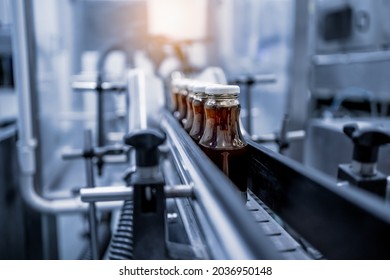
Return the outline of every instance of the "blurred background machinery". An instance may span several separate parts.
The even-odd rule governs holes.
[[[121,0],[117,1],[99,0],[0,0],[0,225],[0,259],[174,258],[182,259],[245,258],[318,259],[390,258],[390,213],[388,203],[387,177],[390,173],[387,139],[389,132],[389,80],[386,75],[390,66],[390,1],[340,0]],[[234,195],[232,184],[198,149],[168,112],[171,105],[169,85],[173,72],[207,81],[240,85],[241,119],[245,136],[251,148],[248,201],[244,206]],[[159,151],[158,158],[163,180],[156,175],[154,219],[141,223],[142,207],[137,208],[140,197],[135,187],[146,183],[137,175],[135,152],[142,152],[131,137],[140,137]],[[153,249],[146,256],[139,235],[146,235]],[[155,224],[155,235],[151,234],[150,224]],[[163,136],[156,135],[154,129],[164,132]],[[141,128],[143,133],[133,136]]]

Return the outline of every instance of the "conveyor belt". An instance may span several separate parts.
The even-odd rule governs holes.
[[[177,125],[177,121],[172,119],[171,116],[167,115],[164,127],[168,133],[168,144],[170,155],[171,167],[175,166],[177,168],[166,168],[167,172],[172,169],[176,169],[176,175],[177,179],[172,179],[172,183],[194,184],[196,194],[199,186],[196,182],[207,183],[207,187],[214,197],[218,199],[228,194],[235,197],[235,191],[229,194],[231,187],[225,176],[220,177],[221,172],[215,169],[215,167],[209,160],[204,158],[204,155],[197,146],[181,127]],[[270,250],[275,250],[279,259],[311,259],[298,242],[292,238],[286,230],[276,222],[268,212],[265,206],[253,193],[249,191],[249,199],[246,209],[250,211],[250,215],[240,214],[240,219],[247,219],[253,223],[252,225],[246,225],[245,228],[238,227],[237,231],[247,232],[239,237],[242,243],[256,247],[256,243],[262,244],[267,243],[270,245]],[[193,212],[198,224],[198,229],[194,231],[202,232],[204,245],[210,250],[210,258],[219,258],[224,256],[223,248],[218,247],[218,237],[215,235],[213,227],[218,226],[218,219],[214,219],[210,220],[203,216],[203,210],[200,209],[197,199],[193,200],[189,200],[184,212]],[[242,201],[237,198],[230,197],[227,201],[226,210],[225,214],[228,218],[230,212],[240,208],[238,204],[242,205]],[[207,204],[208,208],[213,209],[213,204]],[[252,234],[247,234],[249,230]]]
[[[270,207],[275,214],[283,220],[293,231],[321,252],[323,258],[330,259],[390,259],[390,225],[389,206],[377,197],[365,191],[350,187],[340,187],[330,178],[315,170],[306,168],[297,162],[273,152],[248,139],[250,157],[249,161],[250,167],[250,188],[254,194]]]
[[[282,254],[284,259],[311,259],[308,255],[295,239],[291,237],[291,235],[280,225],[275,221],[273,217],[269,214],[267,210],[267,206],[250,191],[248,191],[248,200],[246,205],[248,210],[253,216],[256,222],[270,240],[275,246],[280,253]]]

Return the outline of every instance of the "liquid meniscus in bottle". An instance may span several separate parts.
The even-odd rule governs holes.
[[[203,134],[199,142],[200,147],[211,160],[225,173],[241,192],[242,197],[246,202],[247,178],[247,159],[248,149],[247,144],[241,133],[240,126],[240,104],[238,98],[240,91],[239,86],[225,85],[214,85],[206,87],[205,93],[209,96],[204,106],[205,110],[205,126]]]

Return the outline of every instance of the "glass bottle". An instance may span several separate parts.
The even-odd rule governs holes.
[[[186,100],[187,108],[187,112],[185,120],[185,122],[183,122],[183,126],[186,131],[189,132],[191,130],[193,122],[193,111],[192,102],[194,98],[194,93],[193,89],[196,84],[196,82],[194,81],[190,81],[187,86],[188,92]]]
[[[189,133],[189,134],[193,140],[197,143],[198,143],[202,136],[204,131],[205,121],[205,113],[204,106],[207,100],[207,96],[205,92],[207,86],[209,86],[208,84],[204,83],[199,83],[193,87],[194,97],[192,102],[193,112],[193,122],[192,127]]]
[[[182,79],[179,84],[178,86],[179,90],[178,103],[178,113],[177,118],[180,124],[184,124],[182,123],[185,122],[185,118],[187,113],[187,99],[188,91],[187,86],[189,82],[190,81],[186,79]]]
[[[240,104],[238,98],[240,90],[239,86],[225,85],[214,85],[206,87],[205,93],[209,96],[205,104],[205,125],[204,132],[199,142],[200,147],[205,153],[230,179],[237,187],[241,193],[242,198],[246,201],[247,179],[247,157],[248,149],[247,144],[241,133],[240,126]]]
[[[180,80],[178,79],[172,79],[171,82],[171,92],[172,106],[171,110],[173,115],[176,117],[177,117],[179,113],[178,109],[179,87],[178,85]]]

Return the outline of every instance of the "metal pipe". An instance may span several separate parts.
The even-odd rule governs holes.
[[[18,99],[18,133],[19,139],[17,144],[18,150],[18,158],[21,176],[20,179],[20,192],[24,201],[28,206],[37,211],[50,214],[85,212],[88,210],[88,204],[81,201],[79,196],[64,199],[50,200],[40,195],[36,190],[34,183],[34,176],[36,172],[36,152],[37,142],[33,135],[32,122],[32,115],[30,87],[32,84],[29,73],[29,64],[27,35],[28,31],[26,25],[25,4],[24,0],[10,1],[11,12],[13,17],[12,47],[13,49],[15,86]],[[113,210],[121,207],[123,202],[103,202],[95,204],[99,210]]]
[[[362,63],[379,62],[390,60],[390,50],[382,50],[380,51],[362,52],[340,53],[334,54],[314,55],[312,59],[314,64],[318,66],[326,66],[344,64]]]
[[[254,135],[249,138],[253,141],[260,143],[274,142],[278,141],[278,134],[274,133],[269,133],[271,134]],[[290,131],[285,134],[285,139],[288,143],[301,140],[305,138],[306,132],[303,130],[298,130],[296,131]]]
[[[133,200],[133,186],[109,186],[107,187],[96,187],[92,189],[90,188],[84,188],[80,190],[81,200],[88,203],[95,202],[112,201],[116,201]],[[193,187],[188,185],[175,185],[173,186],[165,186],[164,189],[165,195],[167,198],[192,197],[193,195]]]
[[[87,90],[96,90],[98,85],[98,83],[97,82],[89,81],[76,81],[72,82],[72,87],[74,90],[78,90],[82,91]],[[117,82],[102,82],[100,86],[104,91],[116,91],[121,92],[125,91],[127,87],[125,83]]]
[[[30,207],[35,210],[39,212],[50,214],[88,212],[88,203],[82,202],[80,196],[69,198],[60,199],[52,200],[47,199],[38,194],[35,190],[33,181],[33,175],[23,174],[21,178],[20,187],[22,197],[25,203]],[[116,201],[114,202],[100,202],[95,204],[98,210],[104,211],[108,211],[118,209],[123,206],[123,201]]]

